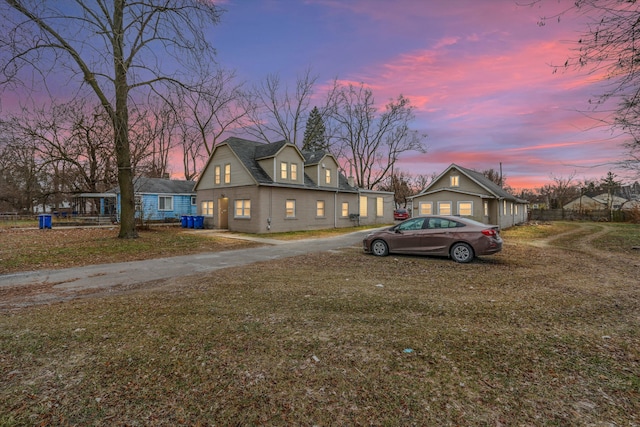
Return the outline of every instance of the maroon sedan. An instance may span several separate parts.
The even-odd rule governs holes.
[[[373,232],[366,236],[363,241],[364,252],[384,257],[390,253],[447,256],[457,262],[464,263],[470,262],[477,256],[494,254],[501,251],[503,242],[499,234],[499,227],[460,217],[446,216],[422,216],[406,220],[394,226]]]
[[[394,220],[405,220],[409,218],[410,217],[409,212],[407,209],[401,208],[399,208],[394,210],[393,214],[394,216]]]

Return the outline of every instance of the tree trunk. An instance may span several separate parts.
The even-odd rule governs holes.
[[[128,97],[127,68],[124,61],[123,46],[123,20],[124,0],[117,0],[114,10],[114,39],[115,98],[116,109],[113,116],[115,148],[118,170],[118,179],[121,198],[120,227],[119,238],[137,238],[135,219],[135,199],[133,181],[133,172],[131,166],[130,146],[128,136]]]

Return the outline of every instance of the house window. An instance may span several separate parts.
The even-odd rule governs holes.
[[[322,200],[318,200],[316,203],[316,217],[324,217],[325,215],[325,201]]]
[[[455,175],[450,177],[450,186],[453,187],[459,187],[459,176]]]
[[[488,201],[484,201],[483,206],[484,204],[484,216],[489,216],[489,205]]]
[[[325,172],[325,182],[326,184],[330,184],[331,182],[331,171],[330,169],[326,169]]]
[[[135,195],[134,198],[135,207],[135,211],[137,211],[141,212],[142,210],[142,197],[139,195]]]
[[[349,216],[349,203],[347,202],[342,202],[341,209],[341,215],[342,217],[346,217]]]
[[[221,183],[221,168],[218,164],[214,169],[214,184],[220,185],[219,184]]]
[[[509,204],[510,210],[510,214],[513,215],[513,205],[514,207],[513,203],[511,203]]]
[[[359,213],[360,217],[367,217],[368,211],[368,198],[365,196],[360,196],[360,206]]]
[[[163,211],[169,211],[173,210],[173,197],[171,196],[158,196],[158,210]]]
[[[230,164],[226,164],[224,168],[224,183],[227,184],[231,182],[231,166]]]
[[[201,204],[201,214],[204,216],[212,217],[213,215],[214,202],[212,201],[202,201]]]
[[[291,199],[285,201],[285,217],[288,218],[295,218],[296,212],[296,201]]]
[[[429,215],[433,213],[433,203],[431,202],[420,202],[419,205],[419,214],[422,215]]]
[[[518,205],[515,205],[515,214],[517,217],[518,213]]]
[[[458,214],[461,216],[472,216],[473,214],[473,202],[458,202]]]
[[[452,213],[452,203],[450,202],[438,202],[438,213],[441,215],[451,215]]]
[[[503,215],[507,215],[507,204],[506,200],[503,200]]]
[[[384,201],[382,197],[377,197],[376,200],[376,215],[377,217],[381,217],[384,215],[384,211],[383,207],[384,205]]]
[[[280,173],[280,178],[286,180],[288,176],[288,164],[285,162],[281,162]]]
[[[247,199],[238,199],[240,200],[235,200],[235,218],[250,218],[251,201]]]
[[[290,177],[292,181],[297,181],[297,164],[293,163],[290,166]]]
[[[191,204],[192,206],[196,206],[197,204],[196,196],[191,196]]]

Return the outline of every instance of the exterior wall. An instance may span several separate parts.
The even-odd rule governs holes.
[[[215,158],[209,163],[203,172],[203,175],[198,183],[198,190],[203,190],[207,189],[234,186],[238,186],[254,184],[254,180],[244,166],[233,153],[229,147],[225,145],[217,146],[214,153]],[[224,168],[226,164],[231,164],[231,179],[229,184],[224,184]],[[220,184],[215,184],[215,167],[220,166],[221,176],[221,180]]]
[[[393,223],[394,198],[392,193],[387,194],[364,191],[362,191],[359,195],[358,201],[359,225],[383,225]],[[382,215],[378,215],[377,208],[377,199],[382,198],[382,206],[383,210]],[[364,201],[366,197],[366,215],[363,215],[361,205]]]
[[[472,210],[473,214],[467,217],[488,224],[498,225],[502,229],[508,228],[514,225],[526,222],[528,217],[527,205],[505,200],[491,199],[474,195],[465,194],[449,191],[443,191],[421,196],[416,196],[413,200],[413,216],[419,216],[419,207],[421,202],[431,202],[433,205],[433,214],[440,214],[438,208],[438,202],[451,202],[452,210],[452,215],[460,215],[458,208],[458,202],[473,202]],[[484,202],[488,202],[488,215],[484,215]]]
[[[304,184],[304,160],[293,147],[286,147],[274,157],[260,160],[258,163],[271,178],[274,182],[283,183],[289,183]],[[291,181],[289,174],[288,179],[284,180],[282,179],[280,174],[281,170],[280,168],[282,162],[286,162],[288,165],[295,164],[297,165],[297,178],[295,181]]]
[[[136,194],[136,199],[140,197],[140,202],[136,207],[136,217],[145,221],[159,221],[174,220],[179,221],[182,215],[197,215],[197,205],[191,205],[191,199],[192,195],[158,194]],[[158,200],[159,196],[163,196],[172,197],[173,201],[173,205],[171,210],[159,210]],[[117,212],[121,212],[121,195],[117,194]]]
[[[205,228],[219,228],[222,222],[218,215],[219,199],[224,195],[228,200],[228,229],[232,231],[252,233],[270,233],[316,229],[339,228],[361,225],[389,224],[393,223],[393,194],[366,194],[368,212],[368,216],[353,219],[350,215],[359,213],[359,193],[347,193],[331,191],[264,186],[246,186],[221,189],[198,190],[197,202],[200,215],[202,201],[213,201],[213,216],[205,216]],[[235,202],[240,199],[251,200],[250,218],[236,218],[235,213]],[[289,219],[286,215],[286,200],[295,200],[295,217]],[[324,201],[324,216],[316,216],[317,204],[319,200]],[[383,216],[376,215],[377,197],[382,197]],[[342,202],[348,203],[348,212],[343,216]]]
[[[318,186],[325,187],[338,188],[339,185],[338,178],[339,167],[335,160],[331,157],[325,156],[319,163],[308,166],[305,167],[305,172]],[[331,181],[328,185],[325,180],[325,172],[327,169],[331,170]],[[323,168],[323,164],[326,166]]]
[[[464,192],[474,193],[481,194],[486,194],[486,190],[480,186],[458,170],[454,168],[445,174],[437,181],[430,186],[434,189],[443,188],[454,188],[459,191]],[[451,176],[458,176],[458,187],[451,187]]]

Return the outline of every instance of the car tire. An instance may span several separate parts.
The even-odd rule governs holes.
[[[456,262],[461,263],[468,263],[472,261],[474,257],[474,253],[472,247],[465,243],[456,243],[451,247],[450,254],[451,258]]]
[[[387,256],[389,253],[388,245],[382,240],[376,240],[372,242],[371,247],[371,251],[374,255],[379,256]]]

